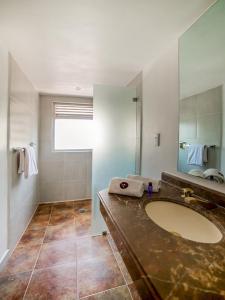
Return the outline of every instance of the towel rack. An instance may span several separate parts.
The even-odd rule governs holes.
[[[179,145],[180,149],[185,149],[189,147],[191,145],[189,143],[185,142],[179,142]],[[216,148],[216,145],[206,145],[207,148]]]
[[[13,152],[17,152],[21,150],[24,151],[25,147],[15,147],[17,148],[12,148]],[[33,142],[32,142],[28,145],[32,147],[36,146],[37,145]]]

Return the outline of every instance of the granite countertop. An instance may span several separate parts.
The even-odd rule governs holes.
[[[143,269],[146,275],[155,289],[162,299],[225,299],[225,209],[216,205],[211,207],[206,208],[204,204],[197,204],[187,205],[182,199],[180,189],[163,182],[159,193],[154,193],[150,200],[146,194],[140,199],[138,198],[109,194],[107,190],[99,191],[99,197],[104,207],[110,215],[127,244]],[[208,218],[219,228],[224,237],[216,244],[209,244],[194,242],[174,235],[161,228],[152,221],[147,215],[144,208],[147,203],[158,200],[162,197],[168,201],[176,202],[192,208]]]

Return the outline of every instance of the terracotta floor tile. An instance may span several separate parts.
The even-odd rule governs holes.
[[[48,226],[50,217],[50,214],[45,214],[43,215],[34,215],[34,216],[30,223],[28,227],[28,229],[33,229],[46,228]]]
[[[15,275],[0,278],[0,299],[5,300],[10,300],[23,299],[24,294],[28,284],[31,273],[32,272],[25,272],[27,273],[22,273]]]
[[[92,217],[92,215],[91,211],[86,211],[88,212],[80,213],[75,215],[75,221],[79,221],[80,223],[84,223],[88,221],[91,221]]]
[[[46,232],[45,238],[44,239],[44,243],[52,241],[70,239],[74,239],[76,238],[76,234],[75,225],[69,225],[65,223],[60,224],[55,226],[48,226]]]
[[[83,298],[80,299],[89,300],[132,300],[130,293],[127,287],[125,286],[121,286],[110,290],[105,291],[94,295]]]
[[[77,299],[76,277],[78,272],[79,295],[88,299],[102,299],[109,300],[113,299],[120,300],[124,299],[131,300],[128,288],[124,286],[125,282],[113,254],[110,246],[106,237],[100,236],[91,237],[91,201],[80,201],[61,203],[54,205],[40,204],[27,230],[21,240],[18,246],[9,259],[4,270],[0,274],[0,299],[23,299],[23,295],[26,289],[31,273],[37,260],[36,267],[32,275],[24,300],[52,300],[69,300]],[[87,210],[83,213],[79,212],[80,207]]]
[[[39,205],[35,213],[35,215],[44,215],[48,214],[47,215],[51,213],[52,205],[42,204],[40,205]]]
[[[40,205],[37,207],[41,208],[52,207],[53,205],[53,203],[46,203],[42,202],[38,204]]]
[[[31,245],[38,245],[42,244],[44,237],[46,229],[45,228],[41,228],[39,229],[30,229],[26,230],[21,239],[18,245],[20,248],[20,246]]]
[[[57,207],[55,206],[59,207],[61,206],[62,207],[74,207],[75,201],[76,200],[73,201],[69,201],[57,202],[52,205],[54,206]]]
[[[91,206],[91,199],[86,199],[84,200],[76,200],[74,201],[74,205],[75,207],[87,205],[85,206]]]
[[[125,284],[124,280],[115,260],[114,256],[108,256],[106,257],[93,259],[91,260],[84,260],[78,261],[78,278],[79,296],[82,297],[90,295],[112,288],[123,285]]]
[[[80,209],[84,209],[87,212],[91,212],[91,200],[83,200],[81,201],[75,201],[74,206],[75,213],[78,214],[80,213]]]
[[[82,222],[78,220],[79,221],[75,220],[76,234],[78,237],[91,236],[91,220],[88,220],[84,222],[82,220]]]
[[[58,215],[60,213],[66,213],[75,214],[74,209],[74,201],[67,201],[69,202],[58,203],[54,204],[52,208],[52,215]]]
[[[40,247],[40,245],[33,245],[31,246],[21,247],[17,247],[14,251],[11,256],[8,260],[3,270],[0,274],[0,277],[6,276],[18,273],[26,272],[31,270],[33,269],[39,253]]]
[[[55,265],[71,263],[76,263],[76,241],[74,240],[66,240],[64,241],[60,241],[48,243],[43,244],[41,248],[40,254],[36,265],[36,269],[38,269],[55,266]]]
[[[91,212],[84,212],[86,213],[81,213],[76,215],[75,220],[76,230],[77,236],[86,236],[91,235]]]
[[[52,214],[51,214],[52,216],[57,215],[61,214],[59,213],[64,213],[64,214],[66,213],[75,215],[74,208],[61,208],[53,207],[52,210]]]
[[[73,224],[75,223],[75,217],[73,211],[72,213],[65,211],[61,211],[56,214],[52,214],[50,220],[49,225],[57,225],[62,223]]]
[[[70,201],[66,202],[56,203],[53,205],[53,211],[60,211],[70,209],[74,209],[74,201]]]
[[[23,300],[73,300],[77,299],[76,294],[76,270],[75,265],[65,265],[51,268],[34,271],[26,294]]]
[[[78,261],[83,260],[92,259],[97,257],[101,257],[109,255],[112,255],[112,251],[110,247],[106,237],[100,236],[97,236],[93,237],[89,237],[81,238],[77,240],[77,257]]]

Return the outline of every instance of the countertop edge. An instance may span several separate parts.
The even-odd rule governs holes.
[[[101,193],[101,191],[97,193],[98,198],[99,198],[101,203],[106,211],[110,219],[110,220],[113,224],[113,225],[119,233],[124,242],[126,247],[130,254],[137,268],[139,269],[141,275],[141,273],[145,274],[141,276],[140,279],[144,279],[144,280],[148,287],[150,293],[153,298],[152,299],[160,300],[162,299],[157,291],[157,290],[152,282],[150,277],[149,276],[143,268],[137,257],[132,250],[129,243],[125,237],[124,233],[123,232],[115,221],[112,215],[107,207],[107,205],[104,200],[100,193]]]

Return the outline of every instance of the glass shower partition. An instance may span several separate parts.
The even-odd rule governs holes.
[[[98,191],[102,190],[107,188],[112,177],[125,177],[129,174],[135,174],[136,156],[137,119],[137,107],[136,88],[118,87],[95,85],[93,101],[94,109],[95,139],[93,152],[92,175],[92,211],[93,215],[92,222],[92,230],[93,234],[98,234],[105,230],[105,225],[99,209],[99,200],[97,196]]]

